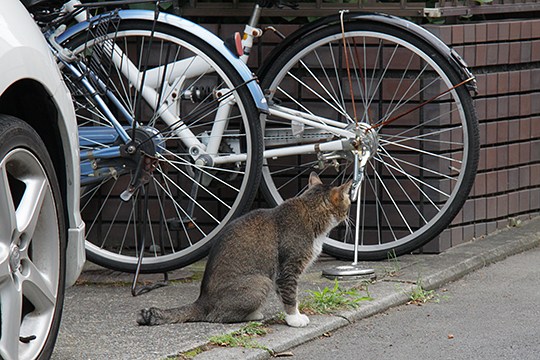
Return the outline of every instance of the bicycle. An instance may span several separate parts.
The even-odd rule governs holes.
[[[90,260],[107,267],[123,271],[163,272],[190,264],[204,256],[223,225],[249,208],[262,177],[262,190],[271,206],[302,191],[311,170],[316,170],[323,181],[332,183],[353,178],[353,230],[343,226],[334,229],[323,244],[326,252],[342,258],[383,259],[391,251],[397,255],[414,250],[441,232],[459,211],[473,183],[478,159],[478,126],[469,92],[475,88],[474,78],[458,55],[427,31],[407,21],[387,15],[343,12],[306,25],[282,41],[259,71],[260,87],[246,65],[255,39],[264,33],[257,26],[263,7],[275,5],[275,1],[257,3],[243,34],[226,42],[188,20],[156,11],[112,10],[87,19],[88,9],[105,3],[82,5],[74,1],[25,0],[44,30],[72,92],[79,121],[79,137],[81,145],[81,209],[87,223],[87,253]],[[78,24],[63,28],[77,17]],[[148,236],[151,245],[141,247]]]
[[[209,249],[210,241],[228,221],[244,212],[250,206],[259,183],[262,151],[258,106],[265,108],[264,97],[246,66],[226,49],[221,41],[207,31],[181,18],[157,11],[117,10],[103,12],[88,18],[88,11],[111,3],[81,4],[77,1],[26,0],[26,4],[45,34],[73,98],[78,122],[81,164],[81,212],[87,224],[86,254],[90,260],[104,266],[122,271],[165,272],[188,264],[202,257]],[[168,66],[173,58],[182,62]],[[190,77],[189,71],[199,73],[195,78]],[[208,157],[208,150],[216,156]]]

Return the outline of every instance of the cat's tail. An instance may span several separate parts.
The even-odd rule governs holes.
[[[164,324],[177,323],[190,322],[205,321],[206,315],[201,306],[196,302],[194,303],[176,308],[168,309],[160,309],[155,307],[143,309],[137,314],[137,323],[140,325],[146,325],[151,326]]]

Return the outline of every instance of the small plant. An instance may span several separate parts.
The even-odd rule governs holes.
[[[271,318],[264,321],[266,325],[282,324],[286,324],[285,319],[286,314],[285,313],[284,311],[281,311]]]
[[[332,311],[349,307],[355,308],[358,307],[361,301],[365,301],[372,300],[366,286],[366,296],[362,296],[359,290],[355,288],[345,290],[339,287],[339,282],[335,280],[333,288],[326,287],[322,290],[317,291],[309,290],[310,296],[300,304],[300,309],[306,312],[322,314],[330,313]]]
[[[508,227],[519,227],[521,226],[522,222],[521,220],[513,217],[510,217],[508,220]]]
[[[413,289],[409,296],[410,300],[409,300],[408,304],[412,304],[421,305],[428,302],[432,300],[437,301],[436,294],[434,290],[426,290],[423,288],[421,283],[419,282],[417,286]]]
[[[399,273],[401,269],[401,267],[396,255],[395,250],[392,250],[387,253],[388,264],[390,265],[389,267],[385,267],[385,275],[391,277],[397,276]]]
[[[253,321],[255,322],[250,322],[246,325],[236,332],[240,335],[247,336],[262,336],[267,334],[269,330],[265,327],[263,323]]]
[[[179,355],[176,357],[170,357],[167,359],[172,360],[184,360],[191,359],[205,351],[205,348],[203,347],[198,347],[196,348],[191,350],[183,353]]]
[[[214,336],[209,339],[210,343],[220,346],[229,347],[236,347],[253,348],[262,349],[272,353],[270,349],[260,344],[252,338],[265,335],[268,333],[267,328],[260,322],[250,322],[239,330],[226,334]]]

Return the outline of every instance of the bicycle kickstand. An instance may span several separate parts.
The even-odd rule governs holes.
[[[141,227],[139,227],[139,236],[140,242],[138,258],[137,265],[134,276],[131,288],[131,293],[134,297],[148,292],[158,288],[163,287],[168,285],[168,273],[163,271],[164,279],[165,280],[146,285],[143,285],[139,288],[137,288],[137,284],[144,255],[144,251],[145,245],[147,221],[148,198],[148,194],[146,190],[146,184],[140,187],[143,198],[143,208],[141,212],[143,221]]]

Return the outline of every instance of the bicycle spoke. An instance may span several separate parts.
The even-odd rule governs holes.
[[[379,197],[377,196],[375,197],[376,205],[376,216],[377,216],[376,220],[378,240],[378,244],[382,244],[381,234],[382,234],[381,220],[379,218],[379,213],[382,213],[388,227],[388,229],[391,233],[393,237],[394,241],[398,239],[393,229],[392,222],[389,221],[386,208],[382,203]],[[372,180],[368,177],[368,183],[373,193],[374,194],[378,194],[377,185],[379,183],[376,178]],[[375,184],[372,183],[375,182]]]
[[[190,221],[190,223],[204,236],[208,236],[203,229],[198,226],[196,220],[189,214],[183,208],[178,201],[172,197],[172,193],[168,181],[166,184],[167,188],[163,187],[162,183],[156,182],[156,185],[169,196],[172,200],[177,215],[179,219],[185,218]],[[185,228],[185,225],[181,221],[182,226]],[[191,245],[194,244],[189,240]]]
[[[430,152],[410,146],[404,145],[404,144],[400,142],[388,141],[384,139],[380,139],[381,144],[385,145],[390,146],[390,145],[402,148],[413,152],[417,152],[423,154],[428,155],[432,157],[447,161],[451,163],[456,163],[461,165],[462,161],[438,154]]]
[[[329,96],[329,97],[328,101],[334,103],[336,106],[341,105],[336,98],[328,91],[327,87],[323,85],[321,81],[315,75],[306,64],[302,61],[299,62],[315,80],[316,82],[320,87],[323,92]],[[346,114],[346,109],[342,106],[341,106],[339,112],[343,113],[341,114]]]
[[[187,166],[202,171],[206,175],[235,191],[238,192],[241,190],[239,188],[235,187],[206,170],[213,170],[226,172],[238,174],[246,174],[242,171],[229,171],[226,169],[214,167],[206,166],[198,166],[191,163],[176,154],[171,152],[167,152],[169,156],[172,156],[178,160],[177,162],[170,161],[166,159],[167,160],[163,160],[168,163],[184,175],[189,178],[191,177],[185,173],[179,166],[175,165],[176,164]],[[205,189],[206,192],[210,190]],[[212,194],[212,196],[216,196]]]
[[[379,161],[384,162],[383,157],[387,157],[388,158],[397,165],[397,162],[408,166],[413,167],[424,172],[428,172],[435,175],[445,178],[449,180],[457,181],[457,179],[451,176],[420,165],[407,161],[391,155],[383,148],[381,148],[381,151],[375,159]],[[404,173],[408,173],[405,170]]]
[[[349,115],[338,108],[323,96],[315,90],[293,74],[289,73],[288,75],[293,79],[296,81],[303,87],[318,98],[329,106],[341,115],[347,118],[348,118],[351,122],[352,120]],[[283,92],[283,89],[279,88],[279,90]]]

